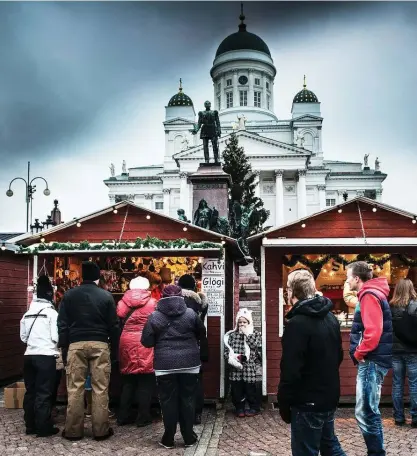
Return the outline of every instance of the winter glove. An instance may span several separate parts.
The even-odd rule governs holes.
[[[279,408],[279,412],[282,419],[285,423],[290,424],[291,422],[291,410],[292,409],[284,407],[286,408]]]

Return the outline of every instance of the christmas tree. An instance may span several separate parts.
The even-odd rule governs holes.
[[[263,230],[263,226],[269,216],[269,212],[264,207],[263,201],[259,198],[255,196],[255,189],[258,184],[256,181],[256,175],[253,171],[248,158],[245,154],[244,148],[239,146],[238,139],[235,133],[232,133],[223,152],[223,170],[232,177],[232,187],[230,192],[229,219],[232,236],[237,239],[246,253],[248,252],[246,239],[250,236],[258,233]]]

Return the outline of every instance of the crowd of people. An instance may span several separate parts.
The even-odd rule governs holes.
[[[353,324],[351,328],[349,354],[357,368],[355,416],[366,445],[368,456],[385,456],[382,421],[379,406],[383,381],[389,370],[393,369],[392,399],[395,425],[402,426],[406,423],[404,408],[404,383],[407,375],[409,387],[411,426],[417,429],[417,296],[412,282],[408,279],[400,279],[395,288],[392,298],[389,302],[390,289],[386,277],[374,277],[372,265],[362,261],[348,264],[344,297],[355,307]],[[345,456],[344,452],[334,430],[334,417],[340,396],[340,385],[339,368],[343,358],[343,351],[340,324],[331,311],[333,303],[316,290],[312,273],[306,269],[292,271],[288,276],[287,291],[292,307],[286,316],[287,321],[282,340],[282,352],[280,381],[278,389],[278,404],[281,417],[287,423],[291,424],[291,445],[293,456]]]
[[[130,288],[116,306],[111,294],[99,287],[100,270],[94,262],[84,262],[82,266],[83,284],[66,292],[58,313],[53,306],[54,291],[48,276],[39,277],[34,299],[21,321],[21,340],[27,344],[24,360],[24,379],[25,383],[24,416],[27,434],[46,436],[57,434],[51,414],[62,369],[57,369],[58,364],[65,367],[68,401],[65,426],[61,436],[71,441],[83,439],[85,408],[85,390],[90,389],[92,431],[95,440],[105,440],[114,434],[109,421],[109,385],[111,368],[120,369],[122,385],[117,424],[121,426],[132,423],[142,427],[152,423],[152,396],[156,385],[165,431],[159,443],[166,448],[173,448],[178,423],[186,448],[198,442],[192,425],[200,423],[204,401],[202,364],[208,360],[208,345],[205,324],[207,301],[205,294],[196,292],[196,282],[191,275],[183,275],[176,285],[163,285],[154,277],[139,276],[130,281]],[[344,294],[355,313],[351,330],[349,354],[357,369],[355,416],[366,445],[368,455],[385,456],[382,424],[379,406],[382,383],[389,370],[393,368],[393,416],[396,425],[403,426],[406,422],[404,408],[404,382],[408,376],[411,426],[417,429],[417,296],[412,281],[400,279],[389,302],[390,289],[386,277],[374,277],[372,265],[359,261],[348,265]],[[335,414],[340,398],[340,364],[344,360],[340,324],[332,312],[333,303],[316,290],[314,278],[309,269],[297,269],[288,274],[287,291],[291,309],[287,314],[282,343],[278,405],[281,418],[291,425],[291,443],[293,456],[345,456],[334,429]],[[251,312],[243,307],[236,315],[235,327],[224,335],[224,350],[232,401],[238,418],[251,417],[261,412],[262,337],[254,328]],[[134,401],[139,405],[136,413],[131,407]]]

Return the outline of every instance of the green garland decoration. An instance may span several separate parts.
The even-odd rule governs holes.
[[[386,254],[381,256],[377,256],[370,254],[358,254],[351,260],[346,260],[346,258],[338,254],[328,254],[319,256],[319,258],[312,260],[308,259],[305,255],[291,255],[289,259],[287,256],[283,256],[283,262],[285,266],[292,267],[299,263],[303,264],[313,270],[320,269],[331,259],[346,266],[356,261],[365,261],[376,265],[382,268],[387,262],[394,258],[398,258],[405,265],[413,267],[417,266],[417,260],[414,260],[402,254]]]
[[[27,253],[36,254],[44,252],[57,251],[68,251],[109,250],[120,250],[143,249],[176,249],[187,248],[195,250],[202,250],[210,248],[218,249],[222,259],[224,249],[222,244],[207,241],[195,243],[191,242],[184,238],[166,241],[158,238],[147,235],[147,237],[143,239],[139,237],[134,241],[125,241],[121,242],[104,240],[100,243],[91,243],[85,240],[79,243],[73,243],[69,242],[63,243],[56,242],[48,243],[42,243],[36,247],[26,247],[20,246],[19,253]]]

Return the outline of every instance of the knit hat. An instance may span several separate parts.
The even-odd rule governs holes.
[[[84,281],[95,281],[99,279],[100,277],[100,270],[96,263],[89,261],[84,261],[82,264],[82,277]]]
[[[163,297],[182,296],[182,291],[181,287],[174,285],[167,285],[163,290],[162,295]]]
[[[41,275],[38,279],[37,283],[36,292],[36,296],[39,298],[46,299],[50,301],[52,301],[53,293],[53,287],[49,279],[46,275]]]
[[[178,282],[178,286],[182,287],[181,288],[194,291],[196,287],[196,282],[193,276],[188,274],[184,274],[186,275],[181,276]]]
[[[149,289],[150,285],[149,281],[148,279],[144,277],[138,276],[130,281],[130,283],[129,287],[131,290],[138,289],[146,290]]]
[[[239,330],[238,325],[239,318],[243,317],[244,318],[248,321],[248,334],[252,334],[254,329],[253,326],[253,322],[252,311],[246,308],[240,308],[236,316],[236,325],[235,330]]]

